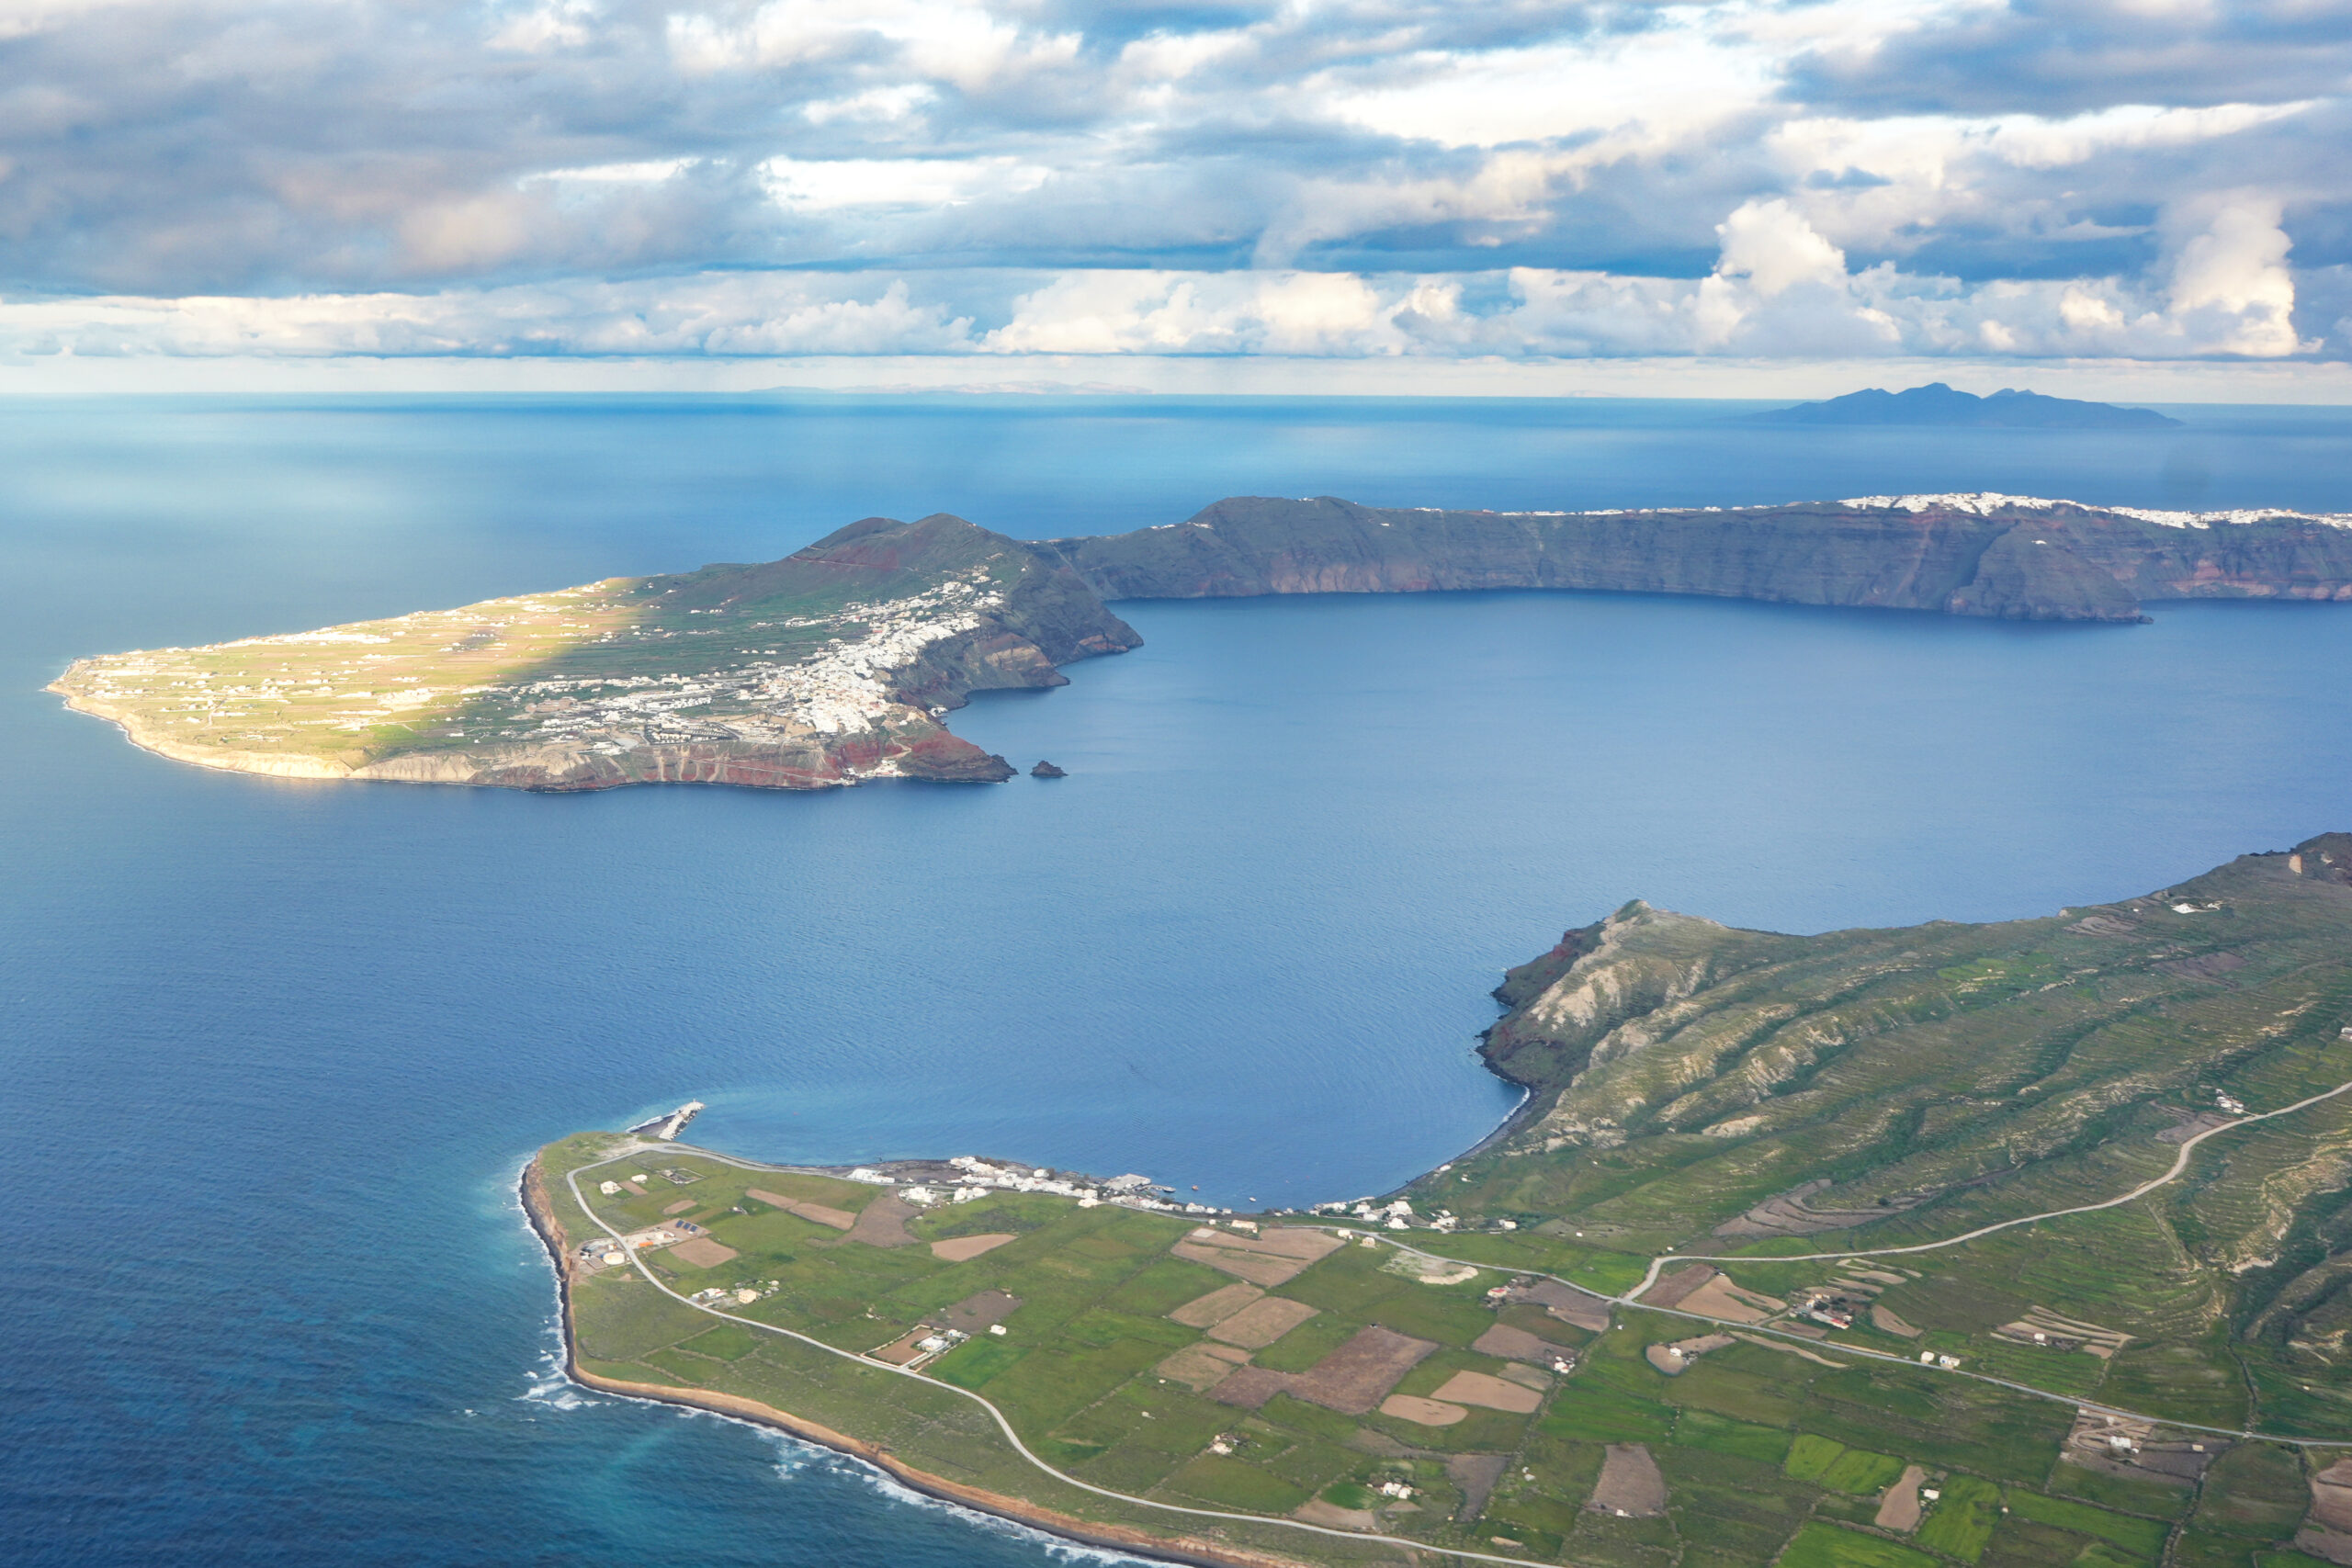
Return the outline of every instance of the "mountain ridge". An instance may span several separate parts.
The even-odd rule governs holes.
[[[1966,393],[1939,381],[1893,393],[1875,388],[1747,416],[1752,423],[1829,425],[2100,430],[2146,430],[2180,427],[2181,422],[2151,410],[2049,396],[2019,389],[2003,389],[1985,397]]]

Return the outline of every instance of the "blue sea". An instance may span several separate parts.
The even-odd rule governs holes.
[[[1476,1142],[1513,1103],[1471,1053],[1500,971],[1630,898],[1777,930],[2029,915],[2157,887],[2234,854],[2352,825],[2352,606],[2169,605],[2141,627],[2040,626],[1635,596],[1521,593],[1126,605],[1143,649],[1071,667],[1067,689],[980,698],[953,726],[1023,766],[1050,758],[1068,779],[791,795],[680,786],[574,797],[220,776],[153,759],[40,691],[75,655],[300,628],[629,573],[775,558],[858,516],[951,511],[1017,536],[1170,523],[1233,492],[1499,508],[1740,503],[1901,491],[1985,489],[2115,502],[2352,509],[2352,412],[2183,408],[2184,429],[2154,434],[1757,429],[1705,403],[776,397],[770,398],[11,401],[0,413],[0,1068],[17,1150],[0,1168],[12,1269],[0,1361],[0,1560],[23,1564],[1002,1565],[1091,1555],[899,1494],[861,1468],[732,1423],[582,1393],[557,1371],[552,1277],[513,1199],[520,1164],[542,1141],[704,1099],[700,1140],[755,1156],[819,1161],[970,1152],[1167,1180],[1217,1202],[1289,1203],[1381,1190]]]

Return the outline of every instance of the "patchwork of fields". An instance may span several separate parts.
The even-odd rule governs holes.
[[[937,1384],[981,1393],[1044,1461],[1078,1481],[1182,1506],[1284,1517],[1522,1560],[1600,1563],[2159,1563],[2169,1542],[2191,1563],[2293,1564],[2273,1548],[2301,1523],[2306,1478],[2293,1450],[2211,1441],[2192,1474],[2132,1473],[2070,1439],[2070,1409],[1921,1368],[1838,1361],[1836,1335],[1803,1355],[1770,1340],[1707,1348],[1668,1377],[1644,1352],[1690,1337],[1687,1320],[1623,1307],[1616,1331],[1592,1334],[1508,1286],[1526,1275],[1498,1267],[1454,1284],[1428,1284],[1385,1237],[1217,1230],[1163,1215],[1012,1192],[923,1212],[905,1224],[906,1245],[878,1246],[764,1200],[851,1216],[892,1199],[888,1189],[815,1176],[762,1172],[665,1151],[690,1183],[595,1201],[597,1215],[624,1234],[651,1225],[686,1191],[694,1221],[734,1257],[704,1269],[665,1249],[642,1256],[654,1275],[682,1293],[731,1291],[720,1311],[868,1356],[963,1322],[968,1334],[910,1379],[698,1311],[654,1290],[630,1266],[577,1271],[571,1283],[580,1371],[618,1383],[735,1393],[879,1445],[922,1472],[1142,1535],[1317,1562],[1401,1560],[1401,1548],[1141,1509],[1054,1483],[1007,1445],[981,1409]],[[571,1240],[602,1233],[574,1205],[560,1174],[603,1154],[608,1140],[586,1134],[544,1151],[549,1205]],[[1914,1463],[1938,1495],[1903,1536],[1873,1528],[1882,1495]],[[1663,1506],[1623,1510],[1604,1472],[1633,1453],[1659,1477]],[[1253,1268],[1268,1245],[1306,1261],[1269,1289],[1195,1258],[1223,1252]],[[1540,1238],[1448,1237],[1449,1247],[1519,1251],[1530,1265],[1583,1260]],[[971,1258],[956,1239],[1012,1235]]]
[[[971,1502],[1196,1561],[1405,1563],[1434,1551],[1498,1561],[1660,1567],[2301,1568],[2352,1560],[2351,1385],[2344,1366],[2352,1297],[2352,1094],[2284,1110],[2352,1078],[2352,835],[2245,860],[2150,898],[2038,920],[1792,939],[1625,911],[1512,976],[1489,1055],[1535,1090],[1518,1125],[1387,1201],[1234,1221],[1034,1192],[854,1181],[583,1134],[541,1151],[534,1202],[566,1264],[576,1370],[604,1385],[782,1416]],[[2121,1205],[2060,1216],[2163,1177],[2182,1157],[2179,1178]]]

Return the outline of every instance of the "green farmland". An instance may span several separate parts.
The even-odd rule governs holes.
[[[575,1367],[588,1380],[795,1422],[968,1502],[1180,1557],[1342,1564],[1460,1560],[1676,1568],[2068,1564],[2082,1568],[2247,1568],[2352,1558],[2352,1464],[2332,1492],[2318,1475],[2351,1452],[2352,1094],[2329,1095],[2352,1078],[2352,836],[2331,836],[2129,901],[2029,921],[1782,938],[1629,908],[1512,974],[1487,1056],[1532,1094],[1505,1135],[1380,1202],[1307,1214],[1182,1215],[909,1168],[876,1180],[736,1164],[702,1151],[585,1133],[540,1151],[534,1203],[565,1262]],[[645,1244],[598,1262],[610,1229]]]

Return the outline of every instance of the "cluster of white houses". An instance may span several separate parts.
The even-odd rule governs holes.
[[[1419,1227],[1440,1232],[1453,1231],[1464,1222],[1449,1209],[1438,1208],[1425,1220],[1418,1216],[1411,1203],[1400,1198],[1383,1204],[1369,1197],[1351,1201],[1340,1201],[1314,1205],[1309,1212],[1319,1214],[1345,1215],[1382,1225],[1394,1231]],[[1492,1228],[1506,1231],[1517,1229],[1517,1223],[1506,1218],[1485,1222]]]
[[[994,1190],[1074,1198],[1081,1208],[1089,1208],[1106,1203],[1139,1210],[1201,1214],[1229,1214],[1232,1211],[1193,1202],[1179,1202],[1159,1195],[1172,1190],[1133,1172],[1104,1180],[1060,1176],[1049,1168],[998,1165],[973,1156],[958,1156],[945,1162],[956,1174],[952,1179],[941,1179],[899,1185],[900,1179],[871,1167],[858,1167],[848,1173],[849,1179],[897,1186],[899,1199],[921,1207],[972,1201]]]
[[[614,675],[535,681],[510,688],[514,699],[537,698],[525,710],[536,717],[537,734],[548,739],[600,739],[625,749],[645,739],[648,720],[676,724],[681,710],[697,710],[703,727],[723,718],[729,737],[863,734],[906,709],[895,692],[900,676],[932,646],[977,630],[1005,603],[1002,594],[982,590],[985,568],[903,598],[850,604],[820,623],[808,618],[751,623],[746,630],[826,625],[842,633],[811,654],[798,659],[748,660],[729,668],[655,677]]]

